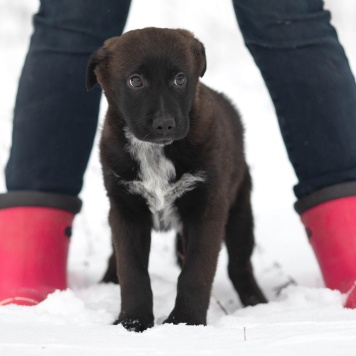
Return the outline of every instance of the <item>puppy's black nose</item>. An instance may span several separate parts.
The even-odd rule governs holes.
[[[158,118],[153,120],[153,128],[156,134],[162,135],[163,136],[167,136],[175,127],[175,120],[172,118]]]

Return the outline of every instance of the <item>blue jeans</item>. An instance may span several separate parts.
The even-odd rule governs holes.
[[[107,38],[119,35],[123,32],[130,5],[130,0],[41,0],[40,10],[34,17],[34,31],[19,84],[14,115],[12,145],[10,156],[6,169],[6,182],[8,191],[26,190],[56,193],[77,196],[82,188],[84,172],[87,166],[97,127],[101,90],[97,87],[88,93],[86,89],[86,69],[89,57]]]
[[[338,40],[335,29],[330,25],[330,13],[324,10],[322,0],[233,0],[234,9],[246,44],[261,71],[274,103],[284,141],[298,180],[294,191],[298,199],[322,188],[345,182],[356,181],[356,85],[343,49]],[[40,191],[73,195],[79,194],[97,126],[98,111],[101,92],[98,88],[88,93],[85,88],[85,71],[89,54],[99,47],[106,38],[122,34],[130,4],[130,0],[42,0],[40,11],[34,18],[35,29],[31,42],[19,86],[15,110],[12,148],[6,171],[7,187],[9,191],[20,190]]]

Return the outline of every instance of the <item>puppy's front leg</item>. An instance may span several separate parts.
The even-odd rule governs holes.
[[[154,321],[153,312],[153,300],[152,293],[148,271],[148,265],[151,235],[151,225],[149,217],[142,214],[132,213],[129,209],[116,207],[112,201],[109,216],[109,220],[112,231],[114,248],[117,260],[117,268],[121,291],[121,311],[118,319],[115,324],[121,324],[127,329],[131,331],[141,332],[152,326]]]
[[[184,235],[188,239],[183,269],[178,279],[177,294],[175,306],[173,310],[165,322],[174,324],[185,323],[189,325],[206,325],[206,319],[210,298],[211,289],[216,269],[217,261],[224,235],[224,227],[227,220],[221,210],[207,215],[203,214],[199,219],[200,223],[192,221],[184,226]]]

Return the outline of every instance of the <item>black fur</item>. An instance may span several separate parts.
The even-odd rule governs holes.
[[[140,165],[128,150],[127,129],[135,138],[164,147],[164,156],[174,164],[175,174],[170,183],[174,184],[188,173],[204,172],[204,181],[197,182],[195,187],[176,199],[174,205],[182,226],[177,236],[177,252],[182,271],[179,277],[175,307],[167,319],[167,323],[196,325],[205,324],[211,289],[221,244],[225,239],[229,255],[229,275],[244,305],[253,305],[267,301],[254,280],[250,259],[254,243],[252,213],[250,203],[251,180],[244,156],[243,131],[239,115],[226,98],[200,83],[198,78],[205,73],[206,63],[204,47],[189,31],[150,28],[128,32],[120,37],[109,39],[99,51],[91,57],[88,67],[88,89],[98,81],[104,90],[109,106],[100,143],[101,156],[105,185],[110,202],[109,218],[116,257],[111,258],[104,281],[121,281],[121,310],[117,323],[121,323],[129,330],[142,331],[153,325],[152,294],[148,272],[148,264],[153,217],[145,198],[129,190],[127,183],[140,179]],[[137,74],[142,81],[142,87],[133,87],[130,78]],[[183,85],[175,85],[178,73],[184,73],[186,79]]]

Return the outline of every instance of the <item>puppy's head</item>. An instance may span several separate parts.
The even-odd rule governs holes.
[[[146,29],[130,31],[119,37],[115,37],[107,40],[102,48],[92,55],[89,61],[87,71],[87,89],[91,89],[98,81],[105,93],[111,108],[119,113],[118,117],[125,122],[125,126],[137,139],[154,143],[163,144],[184,138],[188,133],[190,125],[189,113],[191,109],[199,76],[203,76],[206,69],[206,62],[204,46],[189,31],[168,29],[146,28]]]

